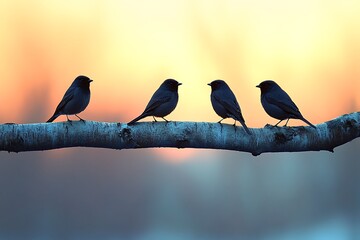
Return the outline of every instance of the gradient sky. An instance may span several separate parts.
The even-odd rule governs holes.
[[[87,110],[81,114],[82,118],[100,121],[116,121],[127,122],[141,113],[153,93],[165,78],[173,78],[184,84],[179,88],[180,99],[177,108],[167,119],[181,121],[218,121],[219,117],[213,112],[210,102],[210,89],[206,84],[215,79],[224,79],[234,91],[249,127],[260,127],[278,122],[266,115],[259,101],[260,91],[254,86],[266,79],[274,79],[289,93],[307,119],[316,124],[359,109],[360,101],[359,89],[360,67],[360,1],[318,1],[308,0],[297,2],[281,0],[277,1],[204,1],[198,0],[176,1],[37,1],[0,1],[0,84],[0,122],[43,122],[49,118],[68,87],[77,75],[84,74],[95,80],[91,85],[92,97]],[[291,120],[290,125],[303,125],[300,121]],[[65,121],[65,116],[56,121]]]
[[[227,81],[237,97],[249,127],[262,127],[267,123],[274,124],[278,121],[266,115],[260,103],[260,91],[255,86],[265,79],[274,79],[288,92],[306,118],[316,124],[360,109],[360,0],[304,0],[300,1],[272,0],[161,0],[75,0],[0,0],[0,123],[9,122],[23,123],[44,122],[50,117],[66,90],[77,75],[84,74],[95,80],[91,86],[92,96],[89,106],[80,116],[88,120],[118,122],[128,122],[142,112],[153,93],[166,78],[174,78],[183,83],[179,90],[180,99],[177,108],[167,119],[178,121],[201,121],[214,122],[220,120],[211,107],[209,82],[219,78]],[[0,152],[0,239],[96,239],[100,238],[117,239],[124,235],[124,239],[205,239],[215,233],[214,239],[234,239],[239,236],[248,239],[354,239],[360,235],[359,143],[359,138],[338,148],[334,152],[270,153],[254,157],[248,153],[229,151],[193,149],[143,149],[118,151],[92,148],[70,148],[41,152],[14,153]],[[289,126],[303,125],[301,121],[290,120]],[[65,121],[67,117],[61,116],[55,121]]]

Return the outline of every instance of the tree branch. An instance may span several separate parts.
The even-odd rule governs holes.
[[[335,147],[346,143],[360,136],[360,111],[342,116],[327,122],[317,125],[317,130],[308,126],[294,127],[275,127],[268,125],[259,129],[249,129],[253,134],[249,135],[240,127],[235,128],[231,125],[225,124],[202,122],[142,122],[129,126],[125,123],[114,123],[85,121],[50,123],[24,124],[0,124],[0,151],[16,152],[44,150],[72,147],[94,147],[116,149],[150,148],[159,147],[192,148],[222,149],[248,152],[257,155],[266,152],[291,152],[327,150],[332,152]]]

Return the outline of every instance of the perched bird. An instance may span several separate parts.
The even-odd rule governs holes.
[[[68,117],[68,115],[74,115],[82,121],[85,121],[77,115],[85,109],[89,103],[90,99],[90,82],[94,81],[85,76],[78,76],[73,82],[66,92],[63,98],[57,107],[53,115],[47,122],[51,122],[55,120],[58,116],[62,115],[66,115],[68,121],[72,121]]]
[[[132,124],[143,118],[150,116],[153,116],[155,123],[156,121],[155,117],[159,117],[163,119],[168,122],[164,117],[171,113],[175,108],[178,102],[178,86],[182,84],[173,79],[166,79],[160,86],[156,91],[151,98],[144,111],[141,115],[129,122],[128,124]]]
[[[276,119],[281,120],[274,126],[276,126],[281,122],[286,119],[288,120],[284,126],[286,126],[290,118],[295,119],[299,119],[303,121],[312,127],[316,128],[315,126],[303,117],[298,108],[287,93],[275,82],[271,80],[267,80],[262,82],[256,87],[260,88],[261,92],[261,102],[263,107],[267,114]]]
[[[214,110],[222,119],[217,123],[219,123],[226,118],[232,118],[235,120],[234,127],[237,121],[239,121],[247,133],[251,136],[251,133],[247,127],[244,119],[242,115],[240,107],[237,101],[235,96],[225,81],[221,80],[215,80],[208,84],[212,88],[211,97],[211,102]]]

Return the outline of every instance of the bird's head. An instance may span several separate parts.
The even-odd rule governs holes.
[[[212,86],[211,87],[212,91],[219,89],[224,86],[227,86],[226,82],[222,80],[215,80],[210,83],[206,85]]]
[[[271,80],[267,80],[260,83],[260,84],[256,86],[256,87],[260,88],[261,92],[261,93],[265,93],[274,88],[279,87],[279,85],[275,82]]]
[[[72,85],[77,86],[83,88],[87,88],[87,90],[90,86],[90,83],[94,80],[92,80],[89,78],[85,76],[81,75],[77,77],[74,81]]]
[[[178,90],[178,86],[182,85],[182,83],[180,83],[173,79],[168,79],[166,80],[162,83],[161,87],[163,87],[171,91],[176,91]]]

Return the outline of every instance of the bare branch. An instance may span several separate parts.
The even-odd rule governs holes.
[[[249,135],[240,127],[235,127],[225,124],[202,122],[156,122],[142,122],[129,126],[125,123],[113,123],[88,121],[28,124],[6,124],[0,125],[0,151],[16,152],[44,150],[72,147],[92,147],[118,149],[152,148],[157,147],[191,148],[222,149],[247,152],[258,155],[265,152],[291,152],[327,150],[332,152],[335,147],[346,143],[360,136],[360,111],[342,116],[330,121],[316,125],[317,130],[308,126],[294,127],[273,127],[268,125],[263,128],[250,130],[253,134]]]

